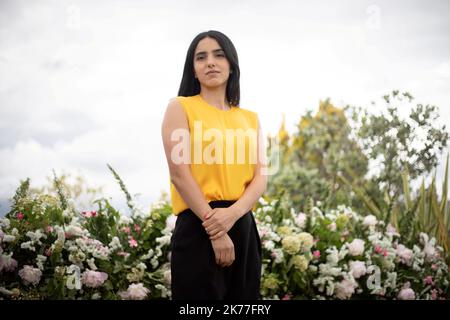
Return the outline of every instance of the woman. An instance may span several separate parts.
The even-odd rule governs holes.
[[[193,40],[188,50],[178,96],[169,102],[162,125],[162,136],[171,179],[171,197],[174,214],[178,216],[172,239],[171,271],[172,275],[172,299],[259,299],[261,268],[261,244],[251,209],[266,189],[267,178],[263,173],[264,155],[260,125],[256,113],[239,108],[240,93],[238,56],[234,45],[226,35],[217,31],[208,31],[199,34]]]

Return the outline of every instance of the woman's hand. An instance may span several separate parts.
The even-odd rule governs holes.
[[[214,252],[215,253],[216,263],[222,267],[228,267],[234,262],[235,258],[234,244],[228,234],[225,235],[217,239],[211,241]]]
[[[225,235],[231,228],[237,220],[239,218],[237,213],[233,208],[227,207],[229,208],[216,208],[211,211],[207,214],[203,223],[202,224],[209,236],[211,240],[215,240]]]

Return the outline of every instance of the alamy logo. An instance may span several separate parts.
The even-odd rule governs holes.
[[[194,121],[194,126],[192,131],[193,139],[191,139],[191,133],[186,128],[180,128],[173,131],[171,135],[171,140],[178,142],[171,150],[171,161],[175,164],[232,164],[254,164],[261,163],[261,174],[266,175],[272,175],[279,171],[279,146],[277,138],[270,142],[270,150],[265,150],[263,144],[258,146],[258,134],[260,141],[263,141],[262,133],[250,128],[246,130],[240,129],[226,129],[225,132],[216,128],[210,128],[204,129],[202,121]]]

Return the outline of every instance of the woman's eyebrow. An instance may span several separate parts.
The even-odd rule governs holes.
[[[208,52],[204,51],[203,51],[196,53],[195,56],[202,55],[200,54],[205,54]],[[223,53],[223,49],[216,49],[212,51],[214,52],[213,53],[219,52],[222,51]]]

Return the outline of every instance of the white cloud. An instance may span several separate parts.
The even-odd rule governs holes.
[[[10,197],[21,179],[29,175],[36,183],[43,182],[52,170],[81,170],[93,185],[107,185],[106,194],[119,192],[105,165],[111,162],[132,190],[143,194],[147,203],[158,197],[161,189],[168,190],[168,174],[160,136],[160,125],[167,102],[177,93],[188,45],[197,33],[210,29],[220,30],[230,36],[238,50],[241,69],[242,107],[258,111],[265,133],[277,131],[284,112],[290,132],[306,110],[317,108],[319,101],[328,98],[339,107],[348,104],[365,105],[394,89],[411,91],[417,102],[436,104],[441,107],[444,123],[450,123],[450,113],[446,112],[450,98],[448,43],[449,17],[448,2],[443,1],[424,6],[421,2],[396,2],[378,1],[375,5],[379,10],[380,28],[371,28],[368,22],[373,21],[373,3],[361,1],[306,3],[295,1],[233,1],[214,3],[204,0],[191,1],[131,2],[117,1],[46,1],[36,2],[2,1],[0,16],[0,198]]]

